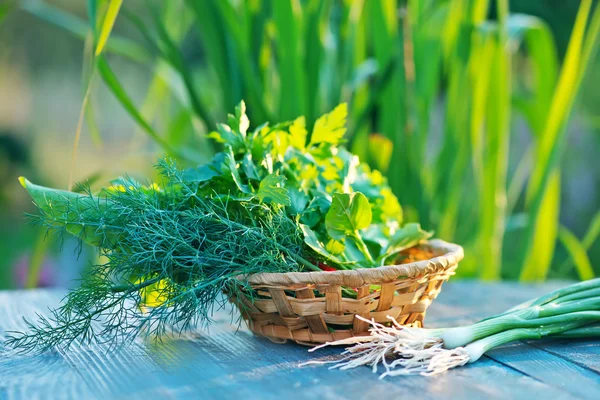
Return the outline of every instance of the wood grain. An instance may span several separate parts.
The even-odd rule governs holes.
[[[181,398],[222,399],[256,398],[260,399],[303,398],[336,399],[343,397],[350,399],[364,399],[401,397],[469,399],[566,399],[575,398],[600,399],[600,347],[597,342],[554,340],[512,344],[493,351],[477,363],[434,377],[403,377],[381,380],[368,367],[347,371],[329,370],[321,365],[298,368],[298,364],[309,359],[334,359],[341,349],[326,349],[309,354],[306,347],[295,344],[278,345],[263,338],[254,337],[246,328],[231,324],[230,310],[222,310],[215,316],[216,322],[208,331],[198,332],[183,338],[169,338],[160,343],[139,343],[111,352],[101,346],[85,347],[76,346],[66,351],[37,355],[17,356],[0,345],[0,399],[86,399],[90,398],[177,399]],[[428,311],[427,326],[445,326],[466,323],[504,310],[518,303],[563,285],[559,283],[531,286],[511,284],[484,284],[473,282],[449,282]],[[0,337],[5,331],[25,328],[21,316],[31,316],[57,304],[65,292],[49,290],[0,292]]]
[[[49,396],[56,399],[97,398],[96,394],[92,391],[76,369],[71,366],[60,354],[50,353],[34,356],[20,356],[5,347],[0,338],[0,399],[34,399]],[[42,313],[46,311],[46,307],[58,303],[62,297],[62,292],[53,292],[42,290],[7,292],[0,291],[0,337],[3,337],[6,331],[17,330],[24,330],[26,326],[22,316],[34,321],[37,312]]]
[[[538,348],[522,343],[516,343],[492,350],[486,355],[490,358],[537,380],[550,383],[555,387],[580,398],[597,400],[600,396],[600,375],[578,365],[565,358],[559,357]]]

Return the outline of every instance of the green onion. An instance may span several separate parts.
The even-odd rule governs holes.
[[[413,374],[432,375],[479,360],[483,354],[494,348],[514,341],[539,339],[549,336],[553,336],[567,339],[576,338],[600,337],[600,279],[593,279],[575,284],[555,291],[524,303],[497,315],[467,326],[435,329],[413,328],[400,325],[394,318],[388,316],[390,323],[385,325],[358,316],[356,317],[371,324],[370,336],[362,337],[355,337],[328,343],[315,347],[310,352],[329,345],[352,345],[343,352],[341,359],[333,361],[311,361],[302,365],[311,364],[334,363],[331,368],[347,369],[369,364],[375,373],[380,363],[386,370],[380,377]]]

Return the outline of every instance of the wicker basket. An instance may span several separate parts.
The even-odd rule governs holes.
[[[415,247],[406,256],[408,263],[369,269],[342,270],[333,272],[269,273],[252,275],[248,280],[254,291],[254,302],[244,295],[231,299],[240,309],[250,329],[256,334],[281,343],[291,340],[301,344],[312,345],[340,339],[368,334],[368,324],[354,317],[358,315],[383,323],[388,323],[387,315],[394,317],[399,323],[422,327],[426,309],[439,293],[443,282],[453,275],[458,263],[463,257],[462,247],[439,240],[432,240]],[[342,297],[342,286],[357,291],[357,299]]]

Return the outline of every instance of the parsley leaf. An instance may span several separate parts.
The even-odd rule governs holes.
[[[256,196],[260,199],[261,202],[266,202],[286,206],[290,206],[291,202],[289,194],[287,190],[283,186],[286,179],[282,176],[274,174],[269,174],[261,182]]]

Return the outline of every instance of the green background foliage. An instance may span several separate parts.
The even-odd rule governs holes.
[[[126,171],[136,176],[148,175],[155,156],[166,153],[191,166],[206,161],[219,147],[206,138],[242,98],[252,123],[292,120],[303,115],[309,132],[319,116],[343,102],[348,102],[348,130],[338,132],[347,138],[349,148],[370,164],[384,172],[402,205],[406,222],[419,222],[437,237],[464,245],[467,254],[457,276],[487,279],[543,280],[549,278],[589,278],[600,274],[600,179],[597,94],[593,87],[600,70],[597,60],[600,9],[589,0],[562,2],[551,8],[545,1],[518,2],[475,0],[242,0],[200,0],[142,1],[90,0],[86,2],[33,0],[0,9],[0,76],[13,97],[2,95],[0,109],[31,108],[31,115],[20,120],[8,111],[0,114],[0,124],[14,131],[28,131],[26,146],[33,153],[28,162],[12,164],[1,176],[7,189],[3,219],[14,226],[23,225],[19,215],[27,201],[17,191],[16,175],[27,168],[47,186],[67,187],[69,170],[75,180],[105,181]],[[4,272],[8,278],[18,249],[32,248],[29,285],[36,282],[46,248],[30,229],[21,228],[19,236],[6,229]],[[27,66],[27,82],[19,87],[12,77],[22,64]],[[83,128],[74,162],[71,158],[78,117]]]

